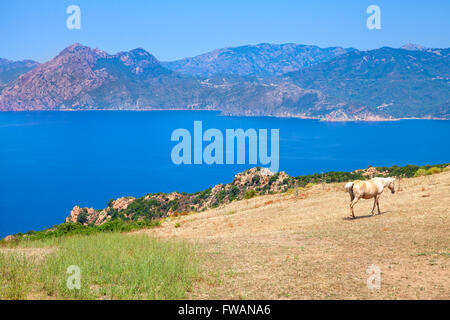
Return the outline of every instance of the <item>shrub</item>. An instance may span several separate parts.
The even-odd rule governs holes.
[[[245,200],[246,199],[250,199],[252,198],[256,195],[256,191],[252,189],[253,190],[247,190],[244,195]]]
[[[437,167],[431,167],[431,168],[427,170],[427,174],[431,174],[429,175],[439,173],[441,172],[441,169]]]
[[[422,169],[419,169],[415,172],[414,177],[418,177],[426,175],[427,170],[426,172],[426,170],[421,168]]]
[[[110,199],[108,202],[107,206],[110,207],[112,207],[113,203],[115,200],[114,199]]]
[[[269,180],[269,183],[267,184],[271,185],[276,181],[278,180],[279,174],[280,173],[275,173],[277,174],[272,175]]]
[[[86,208],[82,208],[77,218],[77,222],[83,224],[87,223],[88,219],[88,212]]]
[[[252,180],[252,184],[254,184],[258,185],[260,182],[260,176],[258,175],[254,175],[256,176],[253,176]]]
[[[238,196],[240,192],[239,188],[237,186],[233,185],[230,190],[229,193],[229,201],[233,201],[233,200],[237,199]]]

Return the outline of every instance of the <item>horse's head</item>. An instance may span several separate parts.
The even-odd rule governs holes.
[[[389,178],[389,181],[387,187],[391,190],[392,194],[395,194],[395,177],[391,177],[393,178]]]

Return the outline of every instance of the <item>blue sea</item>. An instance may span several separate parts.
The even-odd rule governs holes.
[[[450,121],[408,120],[389,122],[356,122],[332,123],[309,120],[262,117],[225,117],[210,111],[160,111],[144,112],[122,111],[101,111],[97,112],[34,112],[0,113],[0,237],[13,233],[37,230],[63,222],[75,205],[104,208],[110,199],[125,196],[139,197],[147,193],[179,191],[192,192],[203,190],[218,183],[231,182],[235,174],[255,165],[174,165],[171,159],[171,151],[176,143],[171,141],[171,133],[179,127],[193,131],[194,120],[202,120],[203,131],[214,127],[225,133],[225,129],[279,129],[280,147],[280,158],[279,169],[293,176],[331,171],[350,171],[371,165],[380,166],[415,164],[421,165],[450,162]]]

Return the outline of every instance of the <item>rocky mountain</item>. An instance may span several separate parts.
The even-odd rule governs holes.
[[[0,97],[0,108],[8,110],[39,110],[90,109],[110,107],[115,104],[119,108],[139,108],[139,91],[144,89],[146,83],[155,79],[162,82],[171,72],[161,66],[157,59],[144,50],[140,49],[110,55],[103,51],[83,46],[78,44],[74,44],[64,50],[53,59],[40,65],[4,88]]]
[[[279,76],[259,77],[235,74],[217,74],[207,77],[185,75],[168,69],[146,50],[139,49],[111,54],[74,43],[53,59],[38,66],[5,85],[0,95],[0,111],[47,110],[130,110],[185,109],[218,110],[225,115],[297,117],[335,121],[344,120],[379,120],[408,117],[433,118],[450,118],[449,105],[450,49],[416,50],[396,49],[387,47],[369,51],[350,50],[324,62],[316,63],[302,69]],[[267,69],[279,72],[268,62]]]
[[[347,49],[339,47],[321,48],[316,46],[295,44],[291,43],[285,44],[273,44],[263,43],[256,45],[250,45],[218,49],[201,55],[170,62],[163,62],[162,65],[169,69],[180,73],[205,77],[209,77],[215,74],[233,74],[238,75],[264,77],[280,75],[289,72],[295,71],[312,65],[331,60],[337,56],[356,50],[351,48]]]
[[[328,116],[345,119],[351,118],[354,113],[364,114],[386,118],[419,117],[429,117],[450,118],[450,112],[450,49],[416,50],[397,49],[386,47],[369,51],[356,51],[337,57],[329,62],[323,63],[295,72],[285,75],[301,88],[320,91],[326,97],[329,111]]]
[[[0,59],[0,91],[7,83],[15,80],[21,75],[37,67],[39,64],[38,62],[30,60],[16,61],[12,61],[5,59]]]
[[[286,83],[280,80],[259,80],[254,78],[234,75],[217,75],[207,79],[183,75],[164,68],[157,59],[143,49],[137,49],[112,55],[100,50],[74,44],[64,50],[52,60],[42,64],[6,86],[0,94],[0,110],[6,111],[41,110],[79,110],[110,109],[121,110],[126,109],[141,110],[164,109],[211,109],[220,110],[225,114],[256,115],[282,115],[291,113],[291,108],[282,106],[284,101],[305,105],[312,101],[312,97],[321,94],[312,90],[304,90],[291,83]]]

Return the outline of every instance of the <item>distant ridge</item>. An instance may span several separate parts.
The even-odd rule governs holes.
[[[315,46],[290,43],[284,44],[276,44],[263,43],[255,45],[250,45],[218,49],[210,52],[193,57],[170,62],[163,62],[162,65],[174,71],[186,74],[208,77],[217,74],[233,74],[247,76],[257,76],[261,77],[274,76],[298,70],[312,65],[330,60],[337,56],[356,50],[352,48],[344,48],[338,47],[322,48]]]
[[[428,49],[428,48],[425,47],[417,44],[410,43],[406,44],[399,48],[412,51],[424,51]]]

